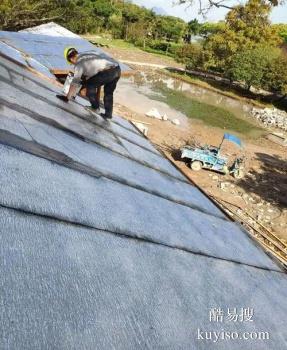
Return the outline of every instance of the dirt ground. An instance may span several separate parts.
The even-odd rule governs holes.
[[[141,62],[158,65],[162,65],[170,67],[179,68],[183,68],[183,65],[180,64],[176,62],[172,58],[168,57],[168,56],[151,54],[147,52],[138,49],[134,50],[125,49],[119,48],[106,48],[103,50],[115,58],[119,60],[124,60],[136,62]]]
[[[223,130],[212,128],[194,120],[190,120],[188,127],[175,126],[171,122],[152,119],[134,112],[121,105],[116,105],[116,112],[130,120],[139,120],[148,124],[148,138],[159,148],[198,186],[213,198],[223,201],[226,206],[235,212],[243,211],[273,232],[279,237],[287,241],[287,166],[286,149],[262,138],[256,142],[245,142],[245,163],[246,173],[243,179],[235,179],[229,175],[223,175],[206,170],[202,170],[198,172],[192,171],[185,163],[181,161],[179,149],[186,144],[207,144],[218,146],[222,138]],[[231,149],[232,146],[227,144],[222,151],[232,158],[236,155],[236,149]]]
[[[235,179],[229,175],[223,175],[206,170],[202,170],[198,172],[192,171],[185,163],[180,160],[179,148],[186,144],[208,144],[216,146],[220,144],[224,130],[207,126],[198,121],[190,119],[187,126],[175,126],[171,122],[152,119],[126,108],[123,103],[115,106],[115,111],[130,120],[139,120],[149,124],[148,138],[165,153],[168,158],[175,163],[186,176],[210,196],[219,201],[234,213],[233,217],[240,221],[237,214],[245,213],[245,218],[249,217],[258,224],[265,227],[287,243],[287,149],[264,138],[255,141],[245,140],[245,175],[243,179]],[[176,66],[178,65],[170,59],[139,51],[112,48],[107,50],[111,54],[118,59],[157,64],[168,64]],[[233,160],[236,153],[230,144],[223,151]]]

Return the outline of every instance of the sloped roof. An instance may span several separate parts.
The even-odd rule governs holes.
[[[0,52],[8,56],[14,50],[13,57],[18,58],[20,63],[23,59],[25,60],[29,57],[33,59],[40,65],[44,66],[48,70],[54,69],[67,71],[71,69],[71,65],[68,64],[64,58],[63,53],[65,48],[71,46],[76,48],[79,52],[90,51],[94,51],[99,55],[103,57],[110,57],[101,49],[96,47],[86,40],[79,37],[78,38],[44,35],[22,32],[16,32],[0,31]],[[124,72],[132,70],[127,65],[121,64],[121,67]]]
[[[214,349],[214,342],[198,340],[198,330],[245,332],[267,331],[271,334],[268,341],[252,342],[252,349],[286,349],[286,295],[287,283],[286,274],[248,235],[243,228],[232,222],[207,198],[191,184],[140,134],[125,120],[116,116],[110,123],[90,114],[84,109],[85,101],[80,98],[67,104],[56,99],[55,94],[60,92],[58,87],[34,75],[20,66],[2,57],[0,61],[0,167],[1,299],[1,341],[4,349],[202,349]],[[210,323],[208,313],[211,308],[236,308],[254,308],[254,322]],[[237,340],[217,343],[219,349],[246,349],[247,341]]]
[[[19,31],[29,33],[46,35],[53,36],[60,36],[67,37],[76,38],[80,39],[81,37],[62,26],[58,24],[53,22],[48,22],[50,23],[47,23],[36,26]]]
[[[47,67],[38,62],[33,58],[14,48],[10,46],[5,43],[0,41],[0,52],[4,55],[25,66],[28,67],[32,68],[43,74],[49,78],[51,78],[55,79],[55,77],[50,71]]]

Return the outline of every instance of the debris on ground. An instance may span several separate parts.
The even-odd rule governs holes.
[[[142,133],[146,136],[148,136],[148,127],[145,125],[143,125],[147,123],[136,122],[138,121],[132,121],[132,124]]]
[[[152,109],[148,111],[145,115],[148,117],[164,121],[169,121],[173,124],[179,127],[180,123],[179,119],[169,119],[167,115],[165,114],[162,115],[156,108],[152,108]]]
[[[180,125],[180,121],[177,119],[173,119],[171,122],[175,125],[179,126]]]
[[[273,142],[282,146],[287,147],[287,136],[283,136],[285,135],[282,133],[271,133],[267,135],[267,138]]]
[[[153,108],[145,114],[147,115],[145,116],[149,116],[148,117],[157,119],[162,120],[162,116],[159,111],[155,108]]]
[[[265,126],[268,127],[274,127],[287,131],[287,113],[278,109],[274,108],[264,108],[266,109],[253,108],[251,112],[252,116],[254,117]]]

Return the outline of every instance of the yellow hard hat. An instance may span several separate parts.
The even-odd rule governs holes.
[[[68,58],[71,52],[73,51],[77,52],[76,48],[72,47],[67,47],[66,49],[65,47],[64,53],[64,57],[66,60],[68,64],[72,64],[69,60]]]

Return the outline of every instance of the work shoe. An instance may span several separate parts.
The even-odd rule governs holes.
[[[86,109],[87,110],[90,112],[98,114],[100,114],[100,108],[96,108],[98,109],[91,107],[93,106],[89,106],[85,107]]]
[[[58,95],[57,93],[56,97],[62,101],[68,103],[69,102],[69,98],[68,100],[67,96],[63,95]]]
[[[112,119],[112,116],[107,115],[103,113],[100,113],[100,116],[105,119]]]

